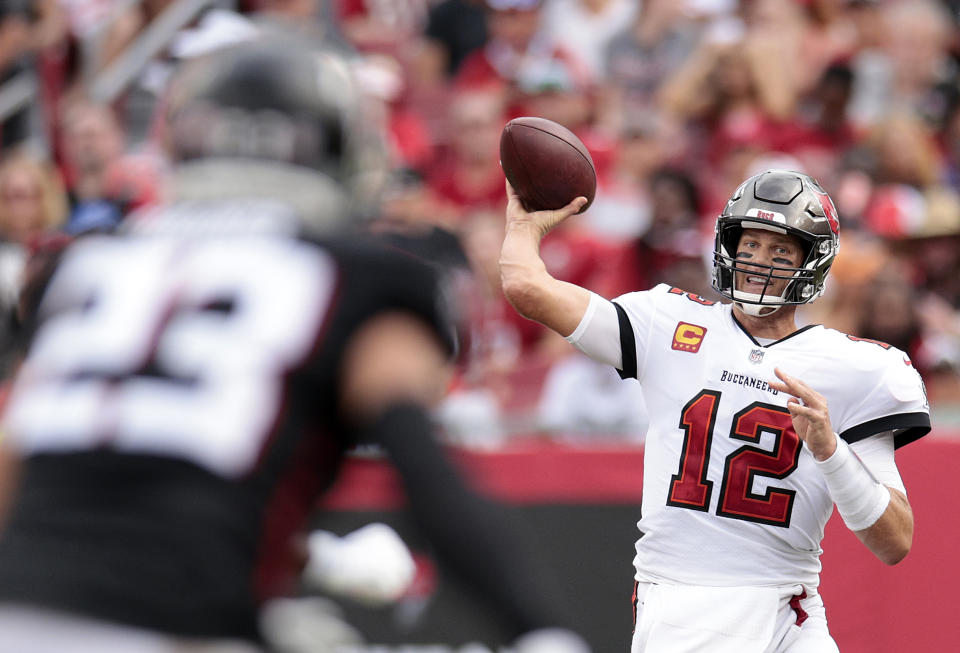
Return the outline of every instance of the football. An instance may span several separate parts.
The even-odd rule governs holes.
[[[508,122],[501,133],[500,146],[500,163],[506,177],[517,193],[527,211],[560,209],[580,195],[588,200],[578,213],[584,212],[593,202],[596,191],[596,172],[591,155],[580,139],[572,131],[557,123],[540,117],[519,117]]]

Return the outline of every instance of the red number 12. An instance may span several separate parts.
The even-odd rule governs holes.
[[[716,514],[725,517],[789,528],[795,491],[768,487],[763,495],[752,491],[755,477],[783,479],[797,468],[801,446],[786,408],[760,402],[754,402],[733,416],[729,437],[751,443],[758,443],[763,432],[773,433],[775,440],[771,452],[746,443],[726,457]],[[679,426],[685,433],[679,468],[672,478],[666,505],[702,511],[708,511],[714,483],[706,478],[721,392],[704,389],[686,404],[682,412]]]

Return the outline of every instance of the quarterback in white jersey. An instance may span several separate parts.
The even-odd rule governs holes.
[[[583,205],[577,200],[561,211],[526,213],[511,188],[501,266],[504,292],[520,313],[553,329],[591,357],[615,366],[622,377],[639,379],[651,417],[645,448],[641,535],[636,547],[636,620],[632,653],[715,651],[770,653],[836,652],[818,590],[823,531],[835,504],[848,527],[882,561],[895,565],[909,552],[914,520],[894,458],[894,449],[925,435],[930,429],[929,410],[921,378],[902,350],[819,326],[796,327],[795,308],[818,297],[838,248],[839,223],[831,200],[815,180],[796,172],[774,170],[749,178],[735,191],[717,222],[713,285],[730,303],[713,302],[666,284],[610,300],[549,276],[538,256],[539,238]]]

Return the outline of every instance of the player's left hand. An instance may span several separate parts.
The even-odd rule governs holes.
[[[826,399],[804,382],[789,375],[775,367],[775,373],[782,382],[770,382],[771,387],[779,391],[792,395],[787,404],[795,431],[800,439],[804,441],[817,460],[827,460],[836,450],[836,438],[831,423]]]

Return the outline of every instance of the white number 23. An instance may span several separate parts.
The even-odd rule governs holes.
[[[253,466],[281,406],[283,372],[310,352],[331,299],[335,273],[332,261],[314,247],[293,241],[254,238],[188,244],[160,237],[134,241],[94,236],[71,247],[52,281],[41,310],[51,316],[39,332],[12,395],[4,423],[11,437],[26,452],[76,451],[103,445],[122,451],[183,457],[226,477],[241,474]]]

